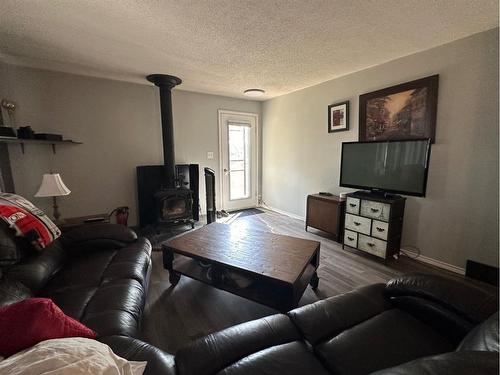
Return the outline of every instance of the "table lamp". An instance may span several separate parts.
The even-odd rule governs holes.
[[[58,209],[56,198],[58,196],[62,196],[69,195],[71,192],[64,183],[58,173],[52,173],[48,174],[44,174],[43,177],[42,182],[35,197],[53,197],[53,214],[56,224],[64,222],[64,220],[59,220],[61,215]]]

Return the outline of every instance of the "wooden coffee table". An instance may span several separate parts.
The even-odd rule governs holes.
[[[316,272],[319,265],[320,253],[320,242],[260,231],[243,229],[239,227],[217,223],[212,223],[201,228],[170,240],[162,246],[164,267],[169,271],[169,281],[175,286],[183,275],[232,293],[282,311],[287,311],[296,307],[308,284],[314,289],[318,288],[319,279]]]

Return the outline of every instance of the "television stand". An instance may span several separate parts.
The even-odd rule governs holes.
[[[347,194],[343,247],[346,246],[353,248],[386,260],[392,257],[397,257],[400,251],[401,239],[405,204],[406,198],[396,195],[387,195],[364,191],[358,191],[353,193]]]

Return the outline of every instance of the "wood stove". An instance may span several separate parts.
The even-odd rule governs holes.
[[[137,166],[138,199],[139,207],[139,219],[141,227],[149,225],[189,223],[194,227],[193,212],[193,192],[176,183],[175,161],[173,127],[171,93],[171,89],[182,82],[180,78],[173,76],[161,74],[154,74],[146,77],[148,81],[152,82],[159,88],[163,147],[164,164],[160,166]]]

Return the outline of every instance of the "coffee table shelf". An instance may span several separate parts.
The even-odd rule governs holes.
[[[173,267],[177,273],[236,295],[271,307],[281,311],[285,311],[296,306],[308,284],[316,270],[311,264],[307,266],[302,276],[298,281],[295,296],[293,288],[289,285],[275,281],[257,280],[247,287],[240,287],[236,285],[234,281],[225,279],[221,280],[215,280],[208,277],[208,268],[200,265],[199,261],[177,254],[174,257]],[[291,306],[289,300],[293,301]]]

